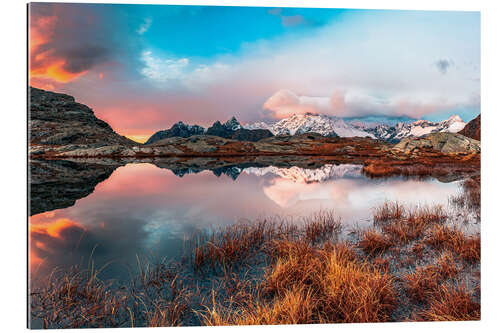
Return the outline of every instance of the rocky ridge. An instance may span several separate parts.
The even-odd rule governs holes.
[[[270,131],[263,129],[247,129],[242,127],[235,117],[233,117],[223,124],[219,121],[214,122],[212,126],[206,129],[198,125],[187,125],[180,121],[172,126],[169,130],[165,130],[159,131],[154,134],[147,140],[145,144],[152,144],[160,140],[171,137],[182,137],[187,138],[196,135],[205,135],[203,134],[241,141],[250,141],[255,142],[265,138],[273,136],[273,135]]]
[[[150,144],[163,139],[173,137],[181,137],[186,138],[195,135],[201,135],[205,133],[205,129],[203,127],[196,125],[190,125],[184,124],[181,120],[175,124],[168,130],[162,130],[155,133],[144,143],[146,144]]]
[[[480,113],[477,117],[472,120],[459,132],[458,133],[470,138],[480,141],[481,137],[481,116]]]
[[[105,122],[97,118],[92,110],[85,105],[76,102],[73,97],[65,94],[61,94],[30,87],[29,92],[29,119],[30,141],[30,145],[49,145],[53,146],[68,145],[76,146],[80,145],[85,146],[97,146],[102,145],[117,144],[129,146],[136,144],[135,142],[114,132],[112,128]]]

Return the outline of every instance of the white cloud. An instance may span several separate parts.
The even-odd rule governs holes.
[[[189,59],[185,58],[176,59],[172,59],[166,58],[164,59],[153,56],[151,51],[144,51],[141,56],[141,60],[144,62],[145,66],[141,69],[141,74],[153,81],[159,83],[164,83],[168,81],[182,79],[184,76],[184,72],[187,68],[189,64]]]
[[[299,96],[296,93],[286,89],[281,89],[276,92],[264,102],[263,109],[270,112],[270,117],[280,119],[296,114],[316,113],[344,117],[357,116],[380,115],[407,116],[418,118],[430,113],[445,109],[451,109],[463,106],[469,106],[478,105],[477,99],[470,99],[466,97],[459,100],[448,100],[431,96],[414,96],[410,98],[402,96],[393,96],[389,98],[377,98],[373,96],[356,93],[352,91],[335,91],[329,96]]]
[[[137,30],[137,32],[139,35],[143,35],[144,33],[148,31],[152,23],[152,19],[147,17]]]
[[[480,32],[479,15],[475,13],[459,12],[357,11],[338,17],[334,23],[302,34],[244,44],[238,54],[216,57],[203,64],[192,64],[186,59],[159,60],[151,54],[143,57],[151,62],[142,72],[155,82],[164,82],[175,79],[181,88],[197,91],[200,100],[205,99],[212,109],[225,114],[218,117],[228,117],[237,112],[242,121],[254,121],[263,116],[281,117],[288,112],[316,112],[343,116],[392,115],[417,117],[458,108],[467,108],[479,111],[480,81]],[[435,67],[439,59],[453,59],[453,71],[448,65],[445,76]]]

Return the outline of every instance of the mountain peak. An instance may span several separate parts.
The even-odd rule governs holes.
[[[240,129],[242,127],[241,125],[235,117],[234,116],[224,124],[225,127],[229,129],[234,131],[235,130]]]
[[[454,115],[450,116],[447,120],[449,122],[463,122],[463,121],[459,115]]]

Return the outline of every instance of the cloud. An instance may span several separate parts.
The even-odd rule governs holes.
[[[476,99],[456,101],[448,101],[440,99],[428,99],[410,98],[402,96],[396,96],[389,98],[377,98],[373,96],[360,94],[350,91],[335,91],[329,96],[303,96],[286,89],[281,89],[276,92],[264,102],[262,107],[265,114],[269,115],[272,119],[282,119],[297,114],[305,114],[309,113],[318,114],[324,114],[334,116],[342,117],[389,116],[405,116],[413,118],[420,118],[425,115],[441,110],[447,110],[459,107],[465,105],[474,105],[479,102]]]
[[[329,110],[329,97],[321,97],[299,96],[290,90],[282,89],[273,94],[263,105],[263,109],[266,110],[271,111],[273,118],[284,118],[294,114],[319,113],[327,113]]]
[[[453,61],[451,60],[444,59],[440,59],[434,63],[437,68],[443,75],[447,73],[448,68],[453,65]]]
[[[278,16],[281,15],[282,11],[282,8],[272,8],[274,9],[270,9],[267,11],[269,14]]]
[[[143,35],[144,33],[148,31],[152,23],[152,19],[147,17],[137,30],[137,32],[139,35]]]
[[[170,87],[174,81],[182,88],[186,88],[192,90],[198,90],[204,87],[208,84],[211,84],[222,78],[230,69],[230,65],[217,62],[209,65],[201,63],[196,65],[192,64],[188,58],[164,58],[156,56],[150,51],[144,51],[141,56],[144,67],[140,70],[141,74],[150,80],[154,84],[160,87]]]
[[[71,82],[86,75],[90,71],[102,65],[120,61],[126,63],[129,59],[129,53],[134,44],[120,34],[127,29],[128,23],[109,13],[106,8],[102,10],[95,10],[94,6],[79,4],[64,4],[34,3],[30,5],[29,26],[29,41],[30,47],[29,62],[30,84],[40,83],[54,85]]]
[[[132,25],[126,19],[123,24],[113,21],[113,30],[120,30],[121,43],[106,26],[83,33],[68,25],[74,15],[58,15],[54,12],[45,13],[46,22],[39,22],[40,26],[62,25],[86,45],[94,39],[94,45],[103,46],[107,51],[94,62],[78,62],[92,65],[87,71],[59,86],[56,81],[47,81],[61,91],[75,96],[77,100],[92,107],[98,116],[106,120],[121,134],[147,135],[170,126],[180,120],[207,126],[217,119],[222,120],[235,116],[242,122],[264,121],[279,118],[291,113],[315,112],[347,117],[374,116],[408,116],[415,118],[435,116],[460,109],[475,115],[480,109],[480,53],[480,27],[478,14],[461,12],[348,11],[336,16],[335,21],[307,31],[290,31],[274,38],[245,43],[237,52],[209,57],[185,57],[172,54],[165,56],[139,36],[136,31],[144,17]],[[42,38],[49,37],[49,44],[59,51],[47,55],[59,60],[69,59],[54,57],[73,44],[68,41],[63,28],[51,28],[57,35],[42,34],[36,55],[43,57],[41,50],[48,44]],[[444,76],[435,65],[436,60],[443,59],[453,59],[453,70],[448,67]],[[98,80],[98,72],[105,72],[103,80]],[[96,23],[105,21],[97,17],[93,19]],[[280,98],[271,98],[283,90]],[[56,68],[67,68],[61,62]],[[130,29],[130,36],[122,32]],[[69,68],[86,68],[74,65]]]
[[[306,22],[305,18],[301,15],[283,15],[283,9],[281,8],[272,8],[274,9],[269,9],[267,12],[272,15],[280,18],[281,22],[284,27],[291,27],[306,23]]]
[[[172,59],[166,58],[164,59],[153,56],[151,51],[143,51],[141,58],[145,65],[146,66],[141,69],[141,73],[146,77],[155,82],[162,83],[173,80],[177,80],[183,78],[184,72],[187,68],[189,64],[189,59],[185,58],[176,59]]]
[[[282,15],[281,17],[282,23],[283,26],[288,27],[296,26],[301,24],[305,22],[305,20],[303,16],[301,15],[296,15],[286,16]]]

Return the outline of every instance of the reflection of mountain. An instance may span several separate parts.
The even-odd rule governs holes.
[[[361,176],[362,166],[358,165],[345,164],[341,165],[334,165],[328,164],[315,169],[307,169],[294,166],[289,168],[280,168],[273,166],[261,168],[252,167],[244,169],[244,172],[259,176],[263,176],[270,174],[278,176],[282,178],[289,179],[295,182],[302,183],[322,182],[328,180],[341,178],[356,177]]]
[[[210,169],[209,170],[213,172],[213,174],[219,177],[223,174],[224,174],[233,179],[234,180],[236,180],[240,174],[242,170],[242,168],[235,166],[226,166],[222,167]],[[171,171],[177,176],[182,178],[184,175],[189,174],[196,174],[206,170],[208,169],[182,168],[180,169],[172,169]]]
[[[119,165],[115,163],[110,165],[93,163],[78,163],[62,160],[34,160],[29,162],[30,170],[29,178],[30,184],[30,210],[30,216],[36,214],[56,209],[65,208],[74,205],[76,200],[80,199],[87,196],[93,192],[96,185],[108,178]]]

